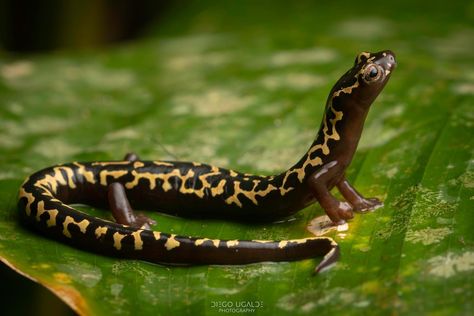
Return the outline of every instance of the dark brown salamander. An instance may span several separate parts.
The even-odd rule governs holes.
[[[178,236],[150,230],[151,221],[143,215],[135,215],[130,204],[135,208],[150,209],[183,216],[203,216],[252,220],[272,220],[288,216],[317,201],[335,224],[340,224],[353,217],[353,211],[363,212],[375,209],[383,204],[377,199],[366,199],[353,188],[345,177],[345,171],[354,155],[370,105],[385,86],[396,64],[394,54],[388,50],[376,53],[363,52],[357,56],[354,66],[341,77],[330,92],[321,126],[313,143],[305,155],[290,169],[278,175],[270,176],[251,175],[194,162],[152,161],[140,161],[136,155],[127,155],[124,161],[72,163],[50,167],[31,175],[19,189],[19,207],[22,219],[47,235],[81,248],[103,254],[169,264],[242,264],[265,261],[288,261],[325,255],[316,272],[338,259],[338,245],[329,237],[312,237],[293,240],[268,241],[256,240],[224,240]],[[83,203],[95,206],[111,208],[117,223],[90,216],[69,206],[75,203]],[[329,192],[333,187],[337,187],[347,202],[340,202]]]

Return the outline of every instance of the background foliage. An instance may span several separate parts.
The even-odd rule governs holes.
[[[283,314],[387,313],[452,315],[472,313],[474,256],[473,212],[474,188],[473,152],[474,34],[474,5],[460,1],[442,7],[430,2],[409,5],[402,1],[361,5],[356,3],[315,4],[311,2],[192,2],[172,7],[149,31],[147,38],[104,49],[25,56],[3,53],[0,58],[0,259],[18,272],[47,287],[78,312],[97,314],[222,314],[214,302],[262,302],[252,314],[270,315]],[[145,159],[174,159],[203,161],[250,172],[269,173],[281,171],[296,161],[309,146],[319,122],[328,91],[360,51],[394,50],[399,64],[389,84],[370,112],[357,155],[347,174],[361,192],[384,199],[385,207],[354,219],[346,232],[332,233],[342,247],[342,258],[334,269],[316,277],[309,276],[317,260],[288,263],[265,263],[242,266],[169,267],[107,258],[79,251],[36,235],[17,224],[16,193],[24,177],[36,170],[59,162],[120,159],[125,152],[133,150]],[[158,230],[217,238],[296,238],[310,235],[305,226],[323,211],[316,204],[285,221],[261,225],[205,220],[192,220],[153,214]],[[98,216],[111,218],[107,211],[82,208]]]

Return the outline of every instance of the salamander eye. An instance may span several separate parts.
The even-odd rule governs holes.
[[[376,67],[372,67],[369,73],[369,77],[373,78],[377,76],[378,72],[378,69]]]
[[[367,67],[364,73],[364,80],[369,83],[370,82],[376,81],[381,77],[382,71],[375,65],[371,65]]]

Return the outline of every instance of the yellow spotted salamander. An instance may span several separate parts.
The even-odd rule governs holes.
[[[278,175],[262,176],[243,173],[194,162],[156,161],[142,161],[134,154],[127,155],[123,161],[99,162],[75,162],[46,168],[30,176],[22,185],[19,192],[19,208],[22,220],[48,236],[86,250],[108,255],[166,264],[243,264],[265,261],[286,261],[325,256],[315,271],[321,270],[337,260],[339,254],[338,245],[329,237],[314,237],[284,240],[224,240],[181,236],[150,230],[152,221],[143,215],[134,213],[132,208],[153,209],[166,213],[184,216],[203,216],[252,220],[271,220],[287,217],[317,200],[335,225],[353,217],[353,211],[365,212],[383,205],[377,198],[366,199],[354,189],[345,177],[345,170],[353,158],[369,108],[387,82],[396,64],[394,55],[390,50],[376,53],[361,52],[357,57],[353,66],[337,82],[329,94],[322,123],[314,141],[303,157],[292,167]],[[68,206],[75,203],[110,208],[116,222],[94,217]],[[336,186],[346,201],[338,201],[329,191]]]

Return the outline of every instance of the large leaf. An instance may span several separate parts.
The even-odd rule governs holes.
[[[191,4],[175,10],[144,40],[101,51],[78,54],[68,53],[22,58],[4,54],[1,60],[0,103],[0,163],[0,259],[10,267],[50,289],[80,314],[123,314],[184,315],[233,313],[244,302],[254,302],[253,312],[264,315],[285,314],[381,313],[395,311],[405,314],[429,313],[443,315],[472,314],[474,257],[473,208],[474,193],[473,146],[473,29],[468,26],[467,5],[459,2],[441,10],[429,2],[410,7],[398,2],[373,6],[359,3],[329,6],[269,2],[247,3],[239,1],[198,6]],[[120,159],[130,149],[145,159],[198,160],[256,173],[271,173],[287,168],[302,155],[312,140],[330,87],[349,66],[358,51],[388,49],[396,51],[399,65],[386,89],[371,110],[356,158],[347,173],[361,193],[382,198],[386,205],[372,214],[357,215],[346,232],[331,233],[341,245],[342,257],[334,269],[311,278],[316,259],[289,263],[263,263],[241,266],[171,267],[99,256],[75,249],[33,233],[18,223],[15,194],[26,175],[42,167],[68,161]],[[310,235],[305,226],[323,211],[315,204],[285,222],[261,224],[209,220],[185,219],[153,214],[159,230],[188,235],[236,239],[296,238]],[[108,211],[81,207],[99,217],[110,218]]]

